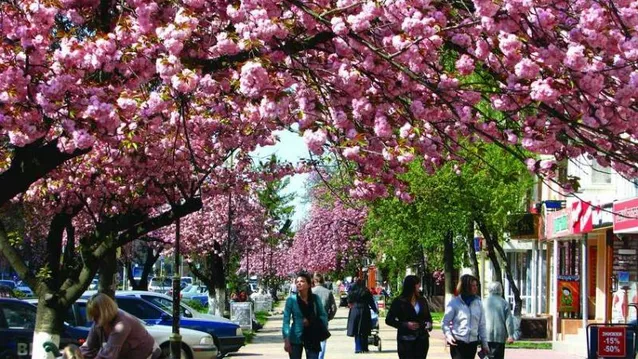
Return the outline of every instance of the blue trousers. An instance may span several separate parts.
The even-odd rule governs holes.
[[[302,344],[292,344],[291,342],[291,350],[289,353],[289,359],[301,359],[302,357],[302,352],[304,348]],[[306,349],[305,348],[306,355],[306,359],[318,359],[319,353],[319,352]]]
[[[321,351],[319,353],[318,359],[324,359],[326,350],[326,345],[327,341],[323,341],[319,344],[321,344]]]
[[[356,335],[355,337],[354,335],[355,347],[355,352],[367,352],[368,350],[368,340],[367,336],[360,336]]]

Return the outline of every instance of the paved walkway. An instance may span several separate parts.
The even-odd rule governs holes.
[[[338,311],[334,320],[330,322],[330,331],[332,335],[327,344],[326,359],[363,359],[371,358],[375,359],[398,358],[396,351],[396,329],[386,326],[381,317],[380,332],[382,350],[378,351],[379,347],[369,346],[370,354],[354,355],[354,339],[346,336],[346,326],[348,309],[341,307]],[[263,329],[258,332],[252,343],[244,347],[237,353],[228,356],[234,358],[285,359],[287,355],[283,348],[283,341],[281,336],[282,314],[271,316]],[[553,359],[581,359],[582,357],[560,353],[549,350],[537,350],[507,349],[505,357],[509,359],[528,359],[532,358]],[[430,347],[427,359],[450,359],[449,353],[440,330],[435,329],[430,340]]]

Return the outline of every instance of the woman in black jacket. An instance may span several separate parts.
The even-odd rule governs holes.
[[[368,337],[371,333],[372,326],[370,309],[372,309],[375,313],[379,313],[371,293],[366,287],[361,279],[356,279],[355,283],[350,289],[348,293],[348,304],[350,308],[347,326],[347,335],[355,338],[355,353],[368,353]]]
[[[401,295],[393,301],[390,310],[387,314],[385,323],[398,329],[397,338],[398,355],[400,359],[425,359],[429,348],[429,333],[432,329],[432,319],[428,304],[425,299],[419,293],[419,289],[420,283],[419,278],[413,275],[408,275],[404,280]]]

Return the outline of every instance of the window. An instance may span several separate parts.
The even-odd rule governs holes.
[[[611,184],[611,168],[602,166],[594,159],[592,160],[591,173],[591,184]]]
[[[161,308],[170,313],[172,313],[173,307],[173,302],[164,298],[153,296],[144,296],[143,294],[142,298],[155,305]],[[186,317],[192,317],[192,314],[187,309],[180,305],[180,315]]]
[[[35,329],[36,313],[36,308],[30,305],[25,305],[18,303],[4,303],[1,309],[8,329]]]
[[[160,319],[163,313],[162,311],[148,303],[143,300],[135,298],[116,298],[117,303],[119,308],[138,318],[143,319]]]

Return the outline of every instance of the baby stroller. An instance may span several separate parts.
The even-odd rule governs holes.
[[[372,345],[377,347],[379,352],[383,351],[382,350],[382,343],[381,339],[379,335],[379,315],[373,311],[371,309],[371,333],[369,337],[368,338],[368,345]]]

